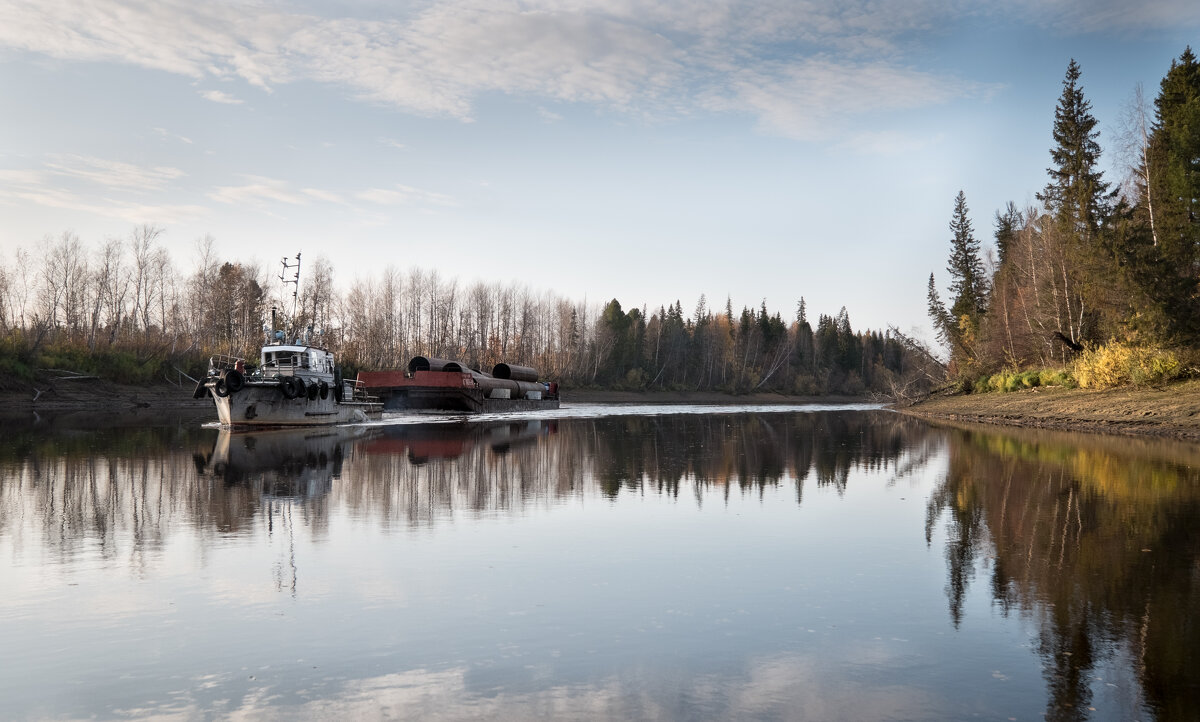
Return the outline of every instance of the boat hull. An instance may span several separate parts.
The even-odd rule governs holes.
[[[383,404],[376,401],[337,401],[332,393],[323,399],[319,397],[312,399],[305,395],[290,399],[285,397],[277,384],[248,382],[243,388],[226,396],[213,395],[219,419],[222,425],[233,427],[258,427],[313,426],[362,422],[378,419],[382,416]]]

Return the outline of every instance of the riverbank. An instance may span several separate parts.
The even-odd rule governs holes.
[[[1129,435],[1167,437],[1200,441],[1200,378],[1166,385],[1160,388],[1123,388],[1103,390],[1068,389],[1060,387],[1044,387],[1006,393],[935,396],[912,406],[896,409],[902,413],[934,421],[940,420]]]
[[[139,409],[191,409],[212,408],[212,400],[207,398],[193,399],[194,387],[190,384],[179,386],[164,382],[150,385],[133,385],[119,384],[92,376],[63,376],[55,378],[43,378],[31,383],[20,384],[0,391],[0,403],[6,413],[41,411],[99,411],[103,410],[124,411]]]

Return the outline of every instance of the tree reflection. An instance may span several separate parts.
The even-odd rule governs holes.
[[[694,480],[697,489],[721,485],[727,494],[736,488],[743,491],[758,490],[786,482],[795,483],[798,503],[803,499],[803,482],[812,475],[820,486],[830,486],[843,493],[852,470],[873,471],[894,469],[905,453],[919,447],[922,425],[892,413],[830,412],[816,414],[736,414],[611,417],[591,422],[586,441],[590,443],[589,455],[597,460],[597,476],[606,495],[614,498],[623,487],[632,490],[648,489],[678,496],[681,483]]]
[[[392,425],[235,433],[202,428],[192,420],[116,429],[98,428],[33,431],[9,435],[0,450],[0,533],[36,533],[44,546],[67,556],[87,539],[98,539],[106,555],[132,544],[134,554],[161,544],[174,526],[184,524],[205,533],[245,534],[261,526],[269,533],[285,510],[315,537],[325,533],[331,508],[343,508],[387,525],[422,526],[455,514],[521,513],[530,506],[554,504],[571,496],[592,493],[613,499],[624,490],[677,496],[689,488],[699,504],[713,489],[726,499],[733,493],[761,493],[766,487],[793,483],[798,504],[807,478],[843,493],[854,470],[906,473],[926,436],[922,423],[889,413],[831,412],[813,413],[631,415],[577,419]]]
[[[952,621],[961,622],[963,597],[980,557],[992,556],[990,594],[1005,615],[1015,610],[1038,625],[1038,644],[1050,696],[1046,717],[1061,720],[1087,719],[1093,698],[1095,669],[1119,655],[1132,658],[1148,710],[1163,719],[1194,719],[1200,697],[1200,674],[1191,667],[1200,639],[1195,613],[1200,607],[1198,560],[1200,517],[1200,451],[1180,444],[1087,436],[960,430],[952,433],[948,474],[929,501],[927,534],[941,514],[948,515],[948,593]]]

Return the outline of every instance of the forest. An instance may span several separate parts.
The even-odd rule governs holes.
[[[730,300],[714,311],[702,294],[693,312],[685,313],[680,302],[626,311],[616,299],[600,305],[569,300],[549,291],[536,292],[520,284],[462,283],[430,269],[389,267],[341,291],[330,259],[302,254],[271,265],[217,257],[215,238],[197,239],[187,268],[177,265],[163,243],[164,228],[140,224],[127,235],[90,248],[71,231],[42,240],[39,255],[22,249],[0,268],[0,384],[20,384],[47,369],[68,369],[132,384],[203,375],[211,355],[226,354],[255,359],[271,327],[311,334],[312,343],[333,350],[346,370],[403,368],[415,354],[454,359],[484,370],[501,361],[531,366],[568,388],[862,395],[910,394],[928,385],[941,367],[898,331],[854,331],[845,308],[833,315],[819,315],[814,329],[801,296],[793,318],[770,312],[764,304],[735,311]]]
[[[962,391],[1013,390],[1052,380],[1087,387],[1161,383],[1196,372],[1200,329],[1200,66],[1190,46],[1169,66],[1151,106],[1136,87],[1109,145],[1115,178],[1106,179],[1101,169],[1100,131],[1083,88],[1081,67],[1072,59],[1068,65],[1053,120],[1047,185],[1036,195],[1038,205],[1022,209],[1011,202],[994,214],[993,249],[983,250],[970,219],[964,192],[954,199],[950,224],[949,299],[942,301],[934,273],[928,280],[928,310],[939,340],[949,352],[951,376]]]

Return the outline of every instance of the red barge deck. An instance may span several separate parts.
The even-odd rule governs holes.
[[[358,379],[370,395],[380,397],[386,411],[441,411],[479,413],[559,409],[558,383],[538,381],[538,372],[532,368],[502,363],[495,366],[490,374],[471,369],[457,361],[417,356],[410,361],[406,370],[359,372]]]

